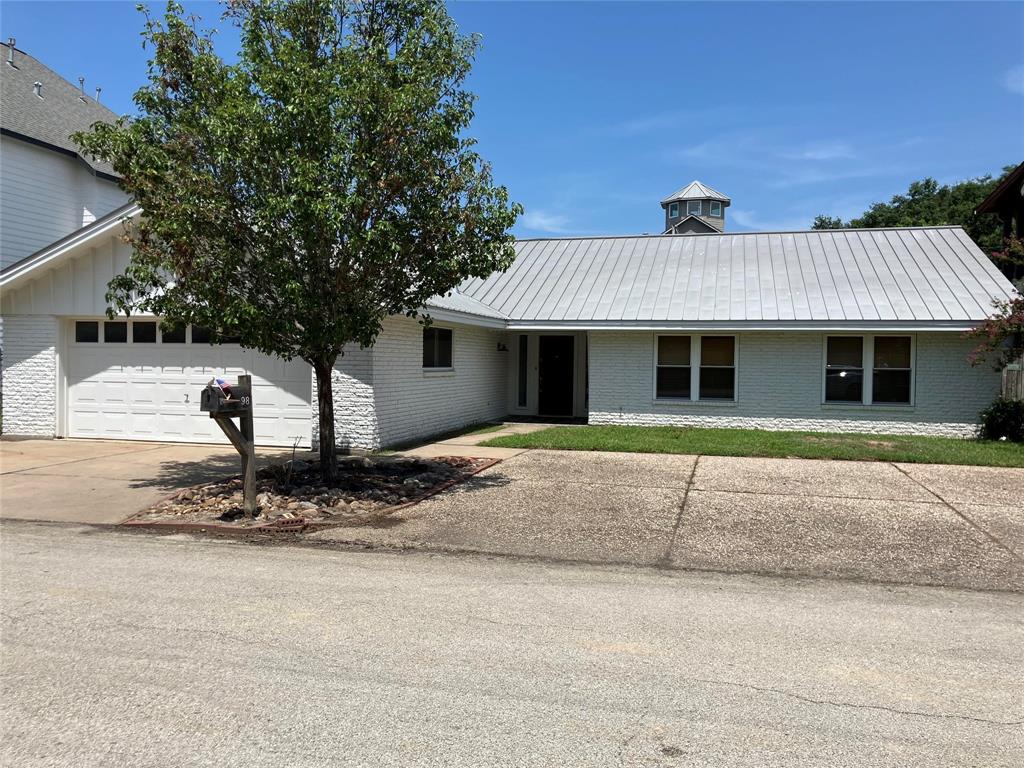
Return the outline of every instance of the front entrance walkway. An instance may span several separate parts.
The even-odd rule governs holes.
[[[405,455],[427,458],[442,456],[466,456],[480,458],[509,459],[522,453],[527,449],[488,447],[479,444],[494,438],[506,435],[527,433],[549,428],[550,424],[542,423],[504,422],[498,430],[474,434],[466,434],[417,446],[400,452]]]

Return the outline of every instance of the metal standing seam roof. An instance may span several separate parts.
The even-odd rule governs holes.
[[[669,235],[518,241],[516,260],[506,272],[464,282],[459,291],[505,315],[512,324],[546,324],[620,327],[645,323],[782,323],[840,324],[897,322],[951,324],[977,322],[993,314],[993,300],[1013,297],[1015,289],[960,227],[939,227],[788,232]]]
[[[95,122],[113,122],[118,118],[115,113],[89,96],[83,96],[80,89],[20,49],[13,48],[14,65],[8,63],[11,46],[6,43],[0,43],[3,59],[0,63],[0,92],[3,108],[0,112],[0,127],[4,132],[48,145],[66,153],[77,155],[96,171],[112,176],[114,172],[112,166],[82,155],[78,147],[70,138],[71,133],[88,130]],[[35,82],[41,83],[41,98],[34,93]]]
[[[446,296],[436,296],[430,299],[426,303],[427,308],[449,311],[502,320],[508,319],[504,314],[475,299],[463,294],[458,291],[454,291]]]
[[[660,201],[664,204],[676,201],[685,200],[708,199],[716,200],[729,204],[731,199],[714,189],[696,180],[689,184]]]

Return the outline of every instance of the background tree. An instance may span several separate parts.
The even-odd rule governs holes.
[[[989,214],[975,215],[974,210],[1017,166],[1006,166],[998,179],[987,175],[949,185],[940,185],[934,179],[928,178],[911,183],[907,193],[893,196],[888,203],[875,203],[860,217],[844,222],[840,218],[822,214],[815,218],[811,229],[868,228],[879,227],[960,225],[1024,295],[1024,244],[1016,238],[1004,239],[999,218]],[[997,368],[1019,361],[1024,353],[1024,298],[1016,297],[1008,301],[995,304],[993,315],[966,336],[977,339],[978,345],[968,357],[973,366],[988,360]]]
[[[838,229],[847,228],[848,224],[844,223],[841,217],[836,217],[820,214],[814,218],[812,225],[812,229],[819,230]]]
[[[310,363],[316,375],[321,472],[327,481],[337,471],[331,372],[345,344],[372,345],[386,316],[415,316],[429,297],[446,293],[466,278],[505,269],[514,258],[510,229],[521,210],[494,181],[467,134],[475,97],[464,88],[478,40],[460,35],[441,2],[430,0],[232,0],[223,16],[241,30],[237,62],[228,65],[214,51],[211,35],[172,1],[161,19],[146,14],[143,45],[152,48],[147,84],[134,95],[139,114],[75,137],[85,151],[110,163],[145,214],[125,234],[134,251],[125,273],[111,281],[107,301],[119,312],[151,311],[169,324],[191,323],[211,327],[219,337],[238,336],[243,346]]]
[[[838,217],[819,215],[812,224],[812,229],[860,228],[957,225],[962,226],[970,237],[987,253],[1003,247],[1001,227],[997,219],[989,215],[976,216],[973,211],[1015,166],[1009,166],[998,179],[987,175],[947,185],[940,185],[935,179],[927,178],[911,183],[906,194],[896,194],[887,202],[873,203],[864,214],[845,223]]]
[[[995,303],[995,313],[966,335],[977,340],[979,345],[969,354],[969,360],[974,366],[989,360],[997,370],[1011,363],[1020,363],[1024,357],[1024,280],[1019,280],[1014,283],[1019,295],[1008,300]],[[1011,236],[1004,241],[1004,247],[991,255],[996,263],[1024,271],[1024,242]]]

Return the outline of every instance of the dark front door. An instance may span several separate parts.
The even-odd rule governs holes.
[[[574,340],[574,336],[539,336],[539,349],[538,414],[544,416],[572,416],[573,410]]]

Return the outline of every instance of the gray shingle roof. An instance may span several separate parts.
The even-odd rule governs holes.
[[[0,127],[6,133],[13,133],[80,156],[77,145],[69,138],[72,133],[86,130],[97,121],[111,122],[118,118],[116,114],[89,96],[82,98],[80,88],[72,84],[34,58],[19,49],[14,48],[14,66],[8,65],[9,45],[3,42],[0,46],[0,103]],[[114,176],[113,169],[108,165],[83,156],[84,161],[95,170]],[[42,83],[41,98],[34,93],[35,82]]]
[[[883,321],[951,323],[982,320],[993,312],[992,299],[1008,299],[1015,289],[959,226],[862,230],[672,235],[518,241],[516,260],[507,272],[465,282],[460,291],[507,316],[512,324],[580,324],[616,326],[644,323],[752,323],[779,320],[785,327],[793,321],[816,324]]]
[[[729,198],[716,190],[696,180],[662,200],[663,205],[674,201],[704,199],[718,200],[727,204],[731,202]]]

